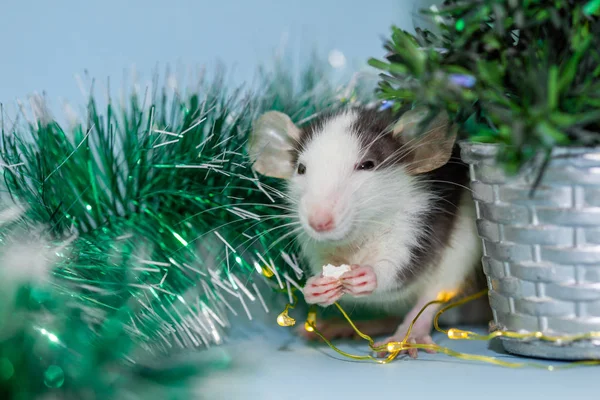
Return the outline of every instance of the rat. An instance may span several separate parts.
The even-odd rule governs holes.
[[[307,125],[298,128],[286,114],[274,111],[266,112],[255,122],[248,149],[253,169],[264,175],[287,180],[286,197],[298,228],[297,238],[301,251],[312,272],[303,289],[306,303],[327,307],[338,301],[342,304],[387,312],[391,317],[356,325],[370,335],[390,335],[376,346],[404,339],[410,324],[425,304],[436,299],[441,292],[456,293],[486,287],[481,274],[482,245],[477,233],[475,206],[468,188],[468,166],[461,161],[456,138],[457,130],[444,112],[433,115],[425,108],[405,109],[400,116],[391,110],[357,107],[319,116]],[[433,344],[431,334],[434,316],[440,307],[428,307],[411,329],[410,343]],[[318,327],[322,332],[341,337],[353,332],[349,324],[324,321]],[[322,276],[322,267],[327,264],[351,266],[351,270],[336,278]],[[486,306],[472,321],[490,317]],[[417,358],[417,349],[410,349],[409,356]]]

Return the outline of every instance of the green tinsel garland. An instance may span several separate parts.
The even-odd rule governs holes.
[[[141,381],[160,381],[167,373],[144,367],[182,349],[199,348],[221,343],[229,325],[228,313],[249,313],[248,302],[263,301],[262,290],[289,291],[289,279],[301,282],[302,276],[294,269],[293,240],[286,228],[280,182],[260,179],[250,170],[244,147],[252,121],[265,110],[280,110],[301,123],[321,112],[346,106],[349,87],[338,89],[329,84],[321,62],[314,60],[304,72],[298,85],[284,63],[259,75],[258,90],[228,89],[221,74],[211,81],[202,81],[191,94],[166,89],[143,95],[132,93],[127,105],[115,105],[111,100],[103,113],[91,95],[84,121],[64,130],[50,115],[42,98],[33,98],[33,118],[25,116],[11,127],[3,117],[1,159],[3,202],[0,217],[0,398],[30,399],[50,395],[62,398],[120,398]],[[370,96],[358,85],[349,92],[356,99]]]

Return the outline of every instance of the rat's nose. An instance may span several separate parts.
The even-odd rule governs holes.
[[[332,230],[335,226],[334,219],[332,213],[322,209],[317,209],[309,216],[309,224],[315,231],[320,232],[324,232]]]

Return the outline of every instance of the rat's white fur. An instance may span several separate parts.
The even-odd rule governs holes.
[[[288,193],[303,228],[297,238],[314,274],[320,274],[323,264],[354,264],[372,266],[377,276],[377,287],[373,294],[358,298],[344,296],[340,301],[397,311],[418,299],[427,298],[433,301],[440,290],[455,291],[477,264],[481,257],[480,242],[477,237],[473,202],[467,192],[463,196],[450,243],[443,251],[443,255],[437,266],[416,266],[427,271],[409,285],[404,287],[398,277],[410,267],[410,248],[418,244],[420,236],[425,234],[428,227],[423,226],[422,215],[433,206],[433,194],[427,191],[418,178],[407,174],[402,166],[377,170],[355,170],[355,165],[362,161],[361,146],[357,132],[352,132],[351,127],[357,116],[355,112],[349,111],[326,122],[300,152],[298,161],[307,167],[304,175],[295,174],[289,179]],[[333,213],[336,225],[332,231],[324,233],[314,231],[307,222],[311,207],[324,207]]]

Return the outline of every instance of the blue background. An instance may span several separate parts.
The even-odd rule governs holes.
[[[157,66],[161,73],[168,64],[186,74],[187,69],[205,65],[211,70],[219,60],[230,69],[230,77],[239,83],[251,80],[259,64],[269,64],[277,52],[283,49],[300,63],[315,48],[325,57],[332,49],[343,52],[347,60],[346,67],[334,72],[343,75],[362,68],[369,57],[383,55],[382,41],[392,23],[408,30],[413,30],[412,16],[415,0],[382,0],[368,2],[355,0],[306,0],[302,1],[246,0],[195,1],[191,0],[113,0],[91,1],[55,0],[2,0],[0,8],[0,37],[2,41],[0,56],[0,101],[9,106],[35,92],[46,92],[51,102],[67,100],[72,103],[80,103],[85,100],[75,78],[77,74],[83,76],[86,69],[97,82],[96,87],[106,88],[106,78],[110,76],[111,88],[121,88],[124,76],[131,77],[131,70],[136,68],[141,86],[150,81]]]

